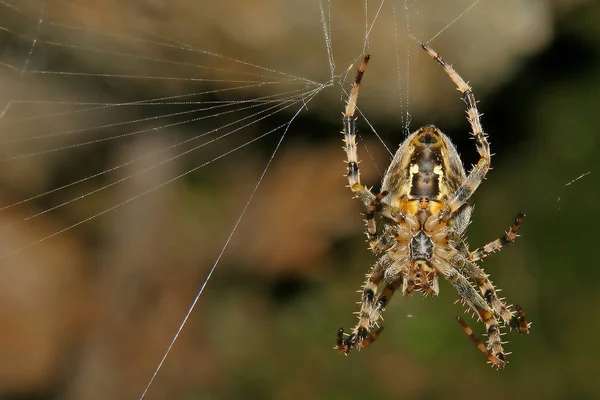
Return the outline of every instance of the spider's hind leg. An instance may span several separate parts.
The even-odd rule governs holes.
[[[498,367],[498,369],[502,369],[506,363],[505,361],[500,359],[493,354],[488,350],[486,348],[476,335],[475,335],[471,329],[461,317],[457,316],[456,318],[458,322],[463,328],[465,332],[470,338],[478,348],[486,357],[492,365]]]
[[[475,282],[479,288],[482,295],[487,303],[498,316],[514,330],[520,333],[529,333],[530,324],[527,320],[524,312],[520,306],[516,306],[517,313],[510,310],[510,306],[507,306],[503,299],[498,297],[495,287],[489,279],[487,274],[478,266],[474,263],[464,259],[463,267],[459,269],[464,275]]]
[[[490,307],[482,297],[477,292],[465,277],[457,270],[451,267],[443,272],[449,282],[453,284],[464,302],[469,308],[477,314],[479,318],[485,325],[488,338],[487,343],[487,351],[495,357],[490,359],[494,367],[499,369],[503,369],[507,362],[505,357],[506,355],[503,348],[500,333],[500,328],[494,313]],[[470,335],[472,339],[475,337]]]
[[[511,319],[509,323],[510,327],[520,333],[529,333],[529,329],[531,325],[531,322],[528,322],[525,313],[521,307],[518,303],[515,307],[516,311],[516,315]]]
[[[364,349],[374,341],[376,340],[379,335],[380,335],[384,328],[382,326],[369,335],[367,331],[359,329],[358,333],[352,333],[344,340],[344,332],[343,328],[339,328],[337,335],[337,343],[335,348],[342,354],[347,355],[351,350],[355,348]]]
[[[379,335],[384,328],[378,325],[382,313],[393,295],[402,283],[402,278],[396,279],[390,283],[386,284],[383,290],[377,296],[377,286],[383,279],[385,269],[389,267],[390,261],[388,256],[384,255],[373,268],[370,274],[367,275],[367,280],[363,286],[361,300],[361,308],[358,314],[358,323],[349,335],[344,339],[344,332],[342,328],[338,329],[336,349],[343,354],[347,354],[351,351],[356,349],[360,350],[371,344]],[[375,326],[379,327],[373,333],[371,329]]]

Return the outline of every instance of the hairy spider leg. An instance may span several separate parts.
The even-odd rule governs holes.
[[[479,161],[473,168],[457,190],[454,195],[439,212],[431,216],[425,227],[426,230],[430,230],[451,218],[453,214],[463,206],[479,186],[490,168],[491,158],[489,145],[481,124],[480,117],[476,104],[476,100],[471,88],[468,84],[454,69],[451,65],[446,63],[435,51],[425,44],[422,44],[422,48],[434,59],[438,62],[463,95],[463,99],[467,107],[466,111],[468,121],[471,127],[476,143],[476,147],[480,157]]]
[[[369,206],[375,200],[375,195],[367,188],[362,185],[360,179],[360,171],[358,166],[359,162],[358,158],[356,140],[356,120],[354,115],[356,110],[360,83],[370,57],[366,55],[362,64],[358,71],[349,96],[343,116],[343,131],[341,132],[344,136],[344,149],[347,155],[347,177],[349,182],[349,186],[353,193],[362,201],[365,206]]]
[[[525,313],[520,305],[516,304],[515,307],[516,312],[516,316],[510,322],[510,327],[520,333],[529,333],[529,329],[532,323],[527,321]]]
[[[372,327],[377,326],[383,312],[392,296],[402,284],[402,276],[408,257],[401,258],[393,264],[400,266],[397,270],[398,272],[396,276],[390,280],[390,278],[385,279],[385,270],[393,269],[391,257],[386,254],[379,259],[367,276],[367,279],[363,287],[361,298],[361,308],[358,314],[358,323],[346,339],[342,342],[343,346],[340,347],[339,335],[344,333],[343,328],[338,331],[338,344],[336,348],[345,355],[353,349],[362,349],[366,347],[376,339],[384,328],[381,327],[371,334],[369,334]],[[378,285],[385,280],[387,282],[382,291],[378,294]]]
[[[489,351],[486,348],[473,332],[471,329],[461,317],[457,316],[456,319],[463,328],[466,333],[478,348],[494,367],[500,365],[504,362]]]
[[[390,244],[380,242],[380,238],[377,232],[377,228],[375,218],[376,213],[381,212],[383,208],[382,200],[388,193],[385,191],[380,192],[366,208],[365,213],[365,221],[367,229],[367,236],[369,244],[370,249],[375,252],[385,251]]]
[[[337,335],[337,345],[333,348],[338,350],[341,354],[347,355],[355,346],[356,343],[360,349],[364,349],[374,341],[375,341],[382,331],[383,331],[384,327],[380,327],[365,339],[357,342],[354,340],[355,338],[352,333],[348,338],[344,339],[344,333],[343,328],[339,328]]]
[[[453,284],[466,305],[477,314],[479,318],[485,325],[488,337],[487,344],[487,349],[499,360],[492,364],[499,369],[503,369],[507,363],[501,340],[499,325],[493,311],[486,302],[475,290],[469,282],[466,277],[459,273],[456,269],[451,267],[445,274],[447,280]]]
[[[474,263],[464,259],[463,267],[460,270],[463,274],[474,281],[479,288],[484,298],[493,311],[502,318],[504,322],[519,333],[527,333],[530,325],[527,321],[523,311],[519,306],[520,312],[515,313],[510,310],[511,306],[507,306],[502,299],[498,297],[494,286],[490,280],[488,275],[478,266]]]
[[[512,244],[518,236],[518,232],[521,224],[525,215],[524,211],[520,211],[508,231],[504,233],[503,237],[495,240],[471,252],[471,261],[476,261],[482,259],[486,257],[492,253],[499,250],[504,246],[508,244]]]

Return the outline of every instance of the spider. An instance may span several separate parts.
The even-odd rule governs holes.
[[[466,113],[480,158],[478,162],[467,175],[457,152],[449,138],[433,125],[424,126],[413,133],[401,144],[384,175],[380,193],[376,195],[361,184],[357,153],[355,115],[360,84],[370,56],[366,56],[356,75],[343,115],[344,148],[347,156],[347,176],[351,192],[366,206],[365,219],[369,248],[380,256],[371,269],[361,291],[361,306],[356,327],[347,335],[342,328],[338,329],[336,350],[346,355],[353,350],[361,350],[373,342],[383,330],[378,323],[385,308],[396,291],[400,290],[405,296],[415,292],[437,295],[439,291],[439,275],[448,280],[457,290],[463,303],[474,312],[485,325],[488,346],[483,345],[461,318],[456,318],[467,334],[495,368],[503,369],[507,363],[498,318],[518,333],[528,333],[530,325],[518,304],[515,311],[500,298],[488,276],[476,262],[514,241],[525,214],[521,211],[507,232],[500,238],[470,253],[463,235],[470,221],[472,208],[469,200],[489,171],[491,155],[488,142],[482,128],[474,94],[466,81],[429,46],[421,44],[422,48],[441,66],[460,91],[467,108]],[[473,286],[479,287],[480,295]]]

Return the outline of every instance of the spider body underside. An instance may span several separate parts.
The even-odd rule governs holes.
[[[336,349],[344,354],[365,348],[379,336],[384,327],[378,327],[381,315],[395,292],[400,290],[404,296],[416,292],[434,295],[439,293],[439,278],[443,277],[457,289],[461,301],[474,312],[485,325],[488,345],[483,345],[461,318],[456,317],[466,332],[495,368],[502,369],[507,363],[500,331],[499,319],[517,332],[528,333],[529,325],[521,308],[516,305],[516,312],[499,297],[487,274],[475,263],[516,238],[524,213],[519,213],[514,223],[502,237],[470,253],[463,236],[470,220],[472,208],[469,201],[489,170],[491,156],[488,141],[482,128],[475,98],[470,87],[450,65],[445,63],[437,53],[426,45],[422,45],[423,49],[440,64],[462,94],[467,107],[467,115],[480,159],[470,172],[466,173],[458,153],[448,137],[433,125],[424,126],[412,134],[401,144],[384,176],[380,193],[376,195],[361,184],[356,141],[355,113],[360,83],[369,59],[367,55],[357,74],[343,116],[345,149],[347,156],[347,175],[350,189],[366,208],[366,229],[370,249],[380,256],[371,269],[361,291],[361,306],[356,327],[347,335],[340,327]],[[479,287],[479,294],[473,286]]]

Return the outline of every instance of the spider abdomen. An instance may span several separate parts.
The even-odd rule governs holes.
[[[440,201],[446,198],[460,186],[465,177],[465,171],[455,148],[448,137],[433,125],[426,125],[419,129],[405,140],[396,153],[384,177],[381,189],[388,192],[392,204],[398,208],[400,199],[405,196],[409,200],[426,199],[432,201]]]
[[[411,154],[409,170],[410,176],[410,187],[409,196],[415,198],[439,199],[440,191],[440,187],[443,183],[444,171],[442,148],[442,139],[437,130],[434,126],[427,126],[422,128],[416,136],[412,139],[413,147]]]

